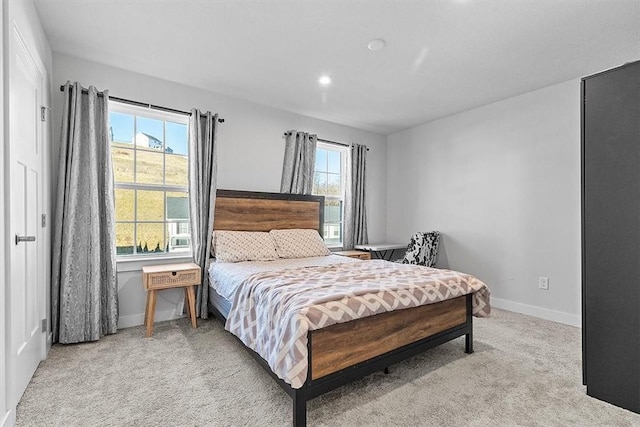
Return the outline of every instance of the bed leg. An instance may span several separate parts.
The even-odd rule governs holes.
[[[386,366],[384,369],[384,374],[387,375],[390,373],[389,370],[388,366],[387,368]]]
[[[468,294],[466,299],[467,311],[467,317],[466,321],[468,329],[467,328],[468,332],[465,336],[465,353],[470,354],[474,352],[473,347],[473,319],[472,312],[473,308],[472,303],[473,294]]]
[[[470,354],[474,352],[473,347],[473,342],[472,333],[469,333],[465,335],[465,353]]]
[[[306,413],[307,409],[306,404],[306,396],[302,390],[295,390],[293,397],[293,427],[306,427]]]

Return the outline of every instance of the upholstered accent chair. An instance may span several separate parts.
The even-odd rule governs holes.
[[[431,231],[429,232],[418,232],[412,235],[404,257],[400,262],[404,264],[412,264],[430,267],[435,267],[440,235],[439,231]]]

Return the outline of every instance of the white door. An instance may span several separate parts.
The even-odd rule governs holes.
[[[43,99],[43,75],[15,27],[9,36],[10,45],[9,70],[9,147],[7,160],[8,164],[9,214],[7,220],[9,225],[8,244],[10,260],[10,280],[8,284],[8,358],[9,404],[16,406],[44,354],[41,326],[45,296],[43,271],[42,240],[43,234],[40,222],[42,193],[42,122],[40,118],[40,110]]]

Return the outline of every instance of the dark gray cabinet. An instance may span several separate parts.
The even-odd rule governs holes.
[[[588,395],[627,409],[640,413],[640,61],[582,79],[582,287],[583,347],[583,381],[586,385]]]

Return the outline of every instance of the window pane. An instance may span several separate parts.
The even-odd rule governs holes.
[[[325,199],[325,214],[324,219],[325,223],[330,223],[341,222],[342,218],[342,202],[338,200],[329,200]]]
[[[157,191],[137,190],[137,221],[164,221],[164,207],[165,209],[164,191]]]
[[[188,193],[184,192],[166,192],[167,220],[167,225],[168,247],[168,252],[190,252],[190,247],[189,210],[189,204]]]
[[[128,255],[134,253],[134,225],[130,223],[115,223],[116,241],[116,255]]]
[[[186,156],[171,154],[167,153],[165,157],[165,183],[169,185],[175,185],[188,186],[188,160]]]
[[[329,173],[327,176],[327,187],[325,195],[336,196],[340,197],[342,194],[341,182],[339,174],[333,174]]]
[[[130,183],[134,181],[134,149],[122,148],[126,146],[118,143],[113,143],[111,149],[114,174],[114,178],[115,182],[119,182]]]
[[[163,126],[164,122],[160,120],[136,116],[136,134],[135,138],[137,146],[141,148],[150,148],[162,151],[164,150],[164,135]]]
[[[314,177],[314,183],[312,191],[313,194],[320,195],[325,195],[326,191],[327,181],[327,176],[325,173],[319,172],[315,172]]]
[[[157,253],[166,251],[164,236],[164,231],[165,223],[137,223],[137,238],[138,242],[137,249],[137,253],[148,253],[153,252]]]
[[[163,158],[164,156],[162,152],[159,153],[147,150],[143,150],[137,149],[136,168],[136,182],[139,183],[156,184],[163,185]]]
[[[328,223],[330,224],[325,223],[324,228],[324,240],[327,245],[334,245],[342,243],[342,223]]]
[[[317,149],[316,152],[316,157],[315,170],[318,171],[322,171],[326,172],[327,170],[327,150]]]
[[[168,247],[168,252],[190,252],[190,243],[189,222],[169,222],[167,225]]]
[[[329,245],[338,245],[342,243],[342,219],[343,201],[329,199],[325,201],[324,235],[325,243]]]
[[[331,173],[335,173],[340,174],[341,172],[341,153],[337,151],[328,151],[328,167],[327,171]]]
[[[116,221],[132,221],[135,219],[134,214],[134,209],[135,191],[117,188],[115,190],[115,217]]]
[[[123,144],[132,144],[133,138],[134,126],[133,128],[134,118],[132,115],[114,112],[110,112],[109,117],[110,127],[109,132],[110,140],[113,142]]]
[[[188,155],[188,126],[184,124],[169,122],[165,123],[166,136],[165,140],[166,144],[166,152],[175,154]]]
[[[189,204],[188,193],[184,192],[167,192],[166,195],[166,217],[167,221],[189,220]]]

